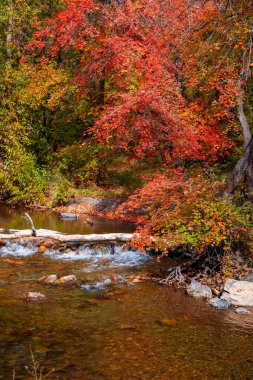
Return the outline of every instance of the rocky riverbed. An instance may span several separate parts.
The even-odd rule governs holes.
[[[253,377],[252,359],[253,351],[250,336],[253,331],[252,314],[237,314],[234,307],[221,311],[211,307],[205,299],[189,297],[184,291],[161,286],[158,282],[149,281],[151,274],[157,273],[166,265],[176,265],[171,260],[166,260],[160,264],[150,257],[136,252],[95,247],[92,249],[82,248],[60,251],[49,245],[42,250],[39,245],[11,243],[0,249],[0,342],[0,353],[2,364],[0,371],[0,378],[5,379],[11,378],[14,368],[17,379],[28,379],[25,367],[31,365],[30,346],[36,358],[44,367],[45,373],[55,369],[50,379],[72,380],[84,379],[92,380],[117,379],[148,379],[221,379],[230,378],[243,379]]]

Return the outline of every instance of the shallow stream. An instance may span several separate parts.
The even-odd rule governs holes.
[[[154,282],[133,283],[123,281],[127,277],[157,271],[169,262],[158,264],[153,258],[134,252],[118,250],[113,254],[106,249],[82,249],[64,254],[50,251],[43,254],[36,253],[35,247],[25,248],[13,243],[0,250],[0,379],[32,379],[25,367],[31,367],[30,347],[36,359],[44,369],[44,375],[52,369],[56,370],[46,379],[61,380],[156,380],[214,379],[253,380],[253,321],[251,316],[241,316],[236,314],[232,308],[226,311],[218,311],[211,308],[205,301],[192,299],[180,291],[166,288]],[[33,216],[36,226],[68,232],[83,233],[85,228],[81,221],[67,222],[66,229],[56,214],[42,212]],[[60,276],[75,274],[83,286],[70,288],[46,285],[38,282],[38,278],[48,274],[56,274]],[[26,228],[18,211],[0,207],[0,228]],[[85,233],[127,231],[132,230],[130,226],[100,220],[102,227],[96,226]],[[39,304],[31,304],[23,301],[22,296],[29,291],[39,291],[47,296],[46,302]],[[109,280],[114,274],[121,278],[123,283],[115,284]]]

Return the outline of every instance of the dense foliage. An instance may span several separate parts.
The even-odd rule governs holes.
[[[242,243],[249,248],[251,219],[249,198],[253,187],[253,141],[251,134],[253,85],[252,81],[253,15],[253,1],[225,0],[178,0],[174,1],[156,0],[121,1],[69,0],[56,2],[49,0],[42,2],[4,0],[0,15],[0,32],[3,43],[0,47],[0,166],[0,193],[2,198],[11,202],[43,202],[49,195],[49,188],[58,189],[53,202],[63,203],[65,199],[64,191],[70,186],[82,189],[92,184],[109,186],[113,183],[107,168],[123,157],[137,160],[141,164],[146,160],[147,175],[136,178],[136,185],[144,180],[146,185],[135,193],[117,213],[126,219],[126,208],[145,214],[139,218],[140,232],[138,245],[148,245],[148,236],[155,235],[156,247],[165,252],[177,246],[189,246],[201,252],[206,246],[219,247],[229,254]],[[239,197],[232,196],[238,188],[245,194]],[[233,174],[226,189],[225,184],[235,165]],[[152,161],[154,177],[149,172],[149,165]]]

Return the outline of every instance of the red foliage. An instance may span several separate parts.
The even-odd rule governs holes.
[[[79,96],[86,96],[94,86],[98,88],[103,84],[102,88],[104,103],[97,122],[90,130],[97,140],[115,149],[119,148],[139,157],[149,156],[160,151],[168,160],[216,160],[227,153],[232,144],[225,132],[220,129],[221,124],[233,119],[231,110],[235,103],[235,84],[236,76],[230,67],[221,68],[213,75],[206,75],[207,79],[203,82],[203,73],[198,74],[197,54],[193,58],[191,52],[201,47],[202,31],[198,32],[198,27],[215,18],[218,12],[216,3],[212,0],[203,3],[184,0],[168,1],[146,0],[102,3],[90,0],[67,0],[65,9],[52,19],[46,21],[46,26],[35,32],[33,39],[26,49],[27,56],[40,57],[44,55],[60,61],[59,65],[69,65],[70,60],[73,68],[73,76],[71,80],[79,87]],[[208,109],[203,93],[210,94],[215,90],[218,94]],[[189,94],[199,92],[198,96]],[[207,51],[203,46],[202,53]],[[186,83],[188,93],[184,89]],[[224,75],[229,76],[224,81]]]

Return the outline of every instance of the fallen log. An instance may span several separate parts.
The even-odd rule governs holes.
[[[0,232],[11,232],[9,233],[1,233],[0,236],[1,241],[10,241],[15,240],[18,238],[25,238],[25,240],[34,241],[50,239],[51,240],[55,240],[63,243],[66,242],[96,243],[101,243],[126,242],[132,239],[133,234],[129,233],[119,233],[97,234],[91,234],[87,235],[75,234],[74,235],[61,233],[60,232],[43,229],[36,230],[37,236],[31,236],[31,230],[12,230],[0,229]]]

